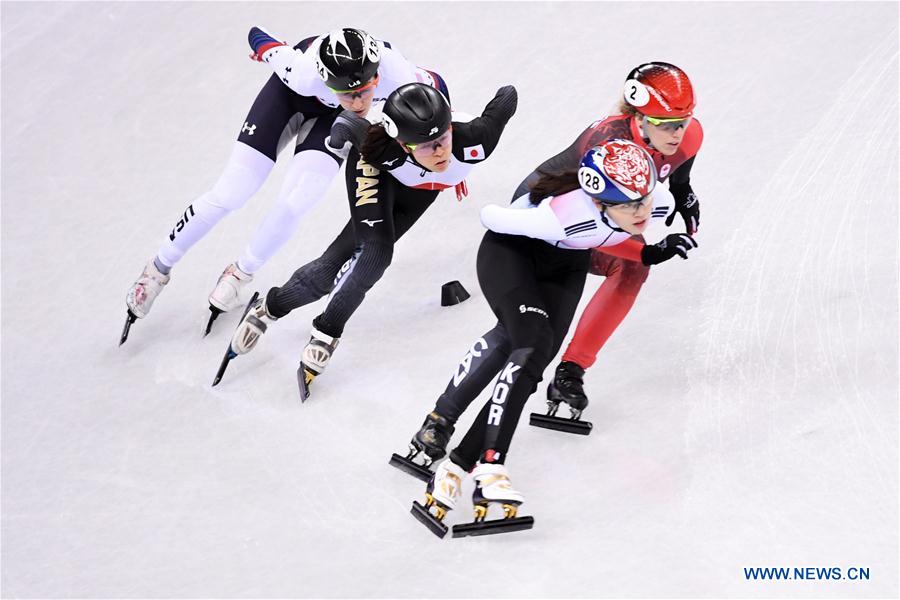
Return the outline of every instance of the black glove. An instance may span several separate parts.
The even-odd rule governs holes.
[[[670,259],[677,255],[681,256],[684,260],[688,258],[687,253],[689,250],[698,246],[695,240],[690,235],[680,233],[667,235],[665,239],[655,244],[649,245],[645,245],[641,252],[641,259],[644,265],[648,266],[658,264]]]
[[[498,117],[505,123],[515,114],[517,107],[518,96],[516,88],[511,85],[507,85],[498,89],[494,97],[489,104],[495,110]]]
[[[691,191],[685,194],[677,194],[673,193],[675,200],[675,210],[667,218],[665,222],[666,226],[671,226],[676,213],[681,215],[685,223],[686,232],[691,235],[697,232],[699,227],[700,210],[698,197]]]
[[[351,145],[360,148],[364,141],[370,124],[368,120],[351,111],[344,110],[337,117],[331,128],[330,135],[326,138],[325,143],[329,150],[342,158],[346,159],[350,149]]]

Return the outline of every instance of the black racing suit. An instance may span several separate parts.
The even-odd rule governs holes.
[[[451,460],[469,471],[480,457],[489,462],[504,462],[524,405],[541,380],[543,371],[558,351],[572,320],[582,294],[589,263],[590,251],[559,248],[541,240],[487,231],[478,252],[477,268],[480,287],[499,322],[472,346],[479,356],[469,356],[462,362],[469,368],[458,371],[437,403],[436,412],[454,421],[499,372],[491,395],[459,445],[451,453]]]
[[[346,323],[362,302],[366,293],[381,277],[391,262],[395,243],[418,219],[433,202],[440,190],[409,188],[390,175],[390,170],[398,168],[406,161],[415,161],[397,144],[392,144],[385,154],[369,164],[362,160],[357,149],[350,150],[346,171],[347,193],[352,217],[340,234],[320,257],[299,268],[283,286],[273,288],[267,293],[266,306],[270,314],[279,319],[295,308],[308,304],[330,293],[328,306],[312,323],[318,330],[332,337],[341,337]],[[508,121],[514,115],[517,99],[515,88],[501,88],[480,116],[468,122],[453,122],[452,154],[455,160],[470,163],[480,162],[494,150]],[[464,149],[481,145],[485,154],[475,159],[465,154]],[[359,180],[365,180],[365,189],[358,190]]]

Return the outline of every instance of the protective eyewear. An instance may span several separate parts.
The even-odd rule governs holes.
[[[682,127],[687,127],[693,117],[679,118],[661,118],[646,116],[643,117],[651,124],[667,131],[675,131]]]
[[[354,98],[374,93],[374,89],[377,85],[379,80],[379,76],[377,73],[374,78],[364,85],[352,90],[336,90],[332,88],[329,88],[335,95],[341,98]]]
[[[608,209],[623,213],[628,212],[635,214],[643,207],[648,206],[652,200],[652,196],[649,195],[634,201],[623,203],[608,203],[600,201],[601,205]]]
[[[450,144],[452,136],[452,125],[447,131],[437,138],[430,141],[417,144],[410,144],[404,143],[404,146],[410,150],[414,154],[422,156],[429,155],[436,153],[439,148],[448,146]]]

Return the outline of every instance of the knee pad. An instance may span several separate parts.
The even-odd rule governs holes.
[[[552,328],[547,318],[541,318],[540,322],[535,325],[528,333],[515,342],[514,355],[519,349],[526,348],[530,349],[524,362],[523,367],[536,382],[540,382],[544,370],[553,358],[551,353],[553,346],[554,337]]]
[[[511,350],[509,336],[502,324],[498,323],[493,329],[486,333],[483,337],[488,346],[503,354],[508,354]]]
[[[333,178],[333,173],[326,174],[315,172],[304,172],[299,176],[291,189],[283,189],[276,202],[276,206],[287,212],[290,219],[295,219],[300,217],[317,204],[320,199],[324,197]]]
[[[650,271],[650,267],[633,261],[620,260],[620,267],[614,276],[616,283],[618,289],[624,293],[637,296],[643,284],[647,280]]]
[[[330,183],[340,169],[340,164],[324,151],[314,150],[304,150],[293,155],[278,196],[278,203],[287,203],[296,192],[307,190],[307,196],[320,197],[324,195]],[[297,199],[290,201],[295,204]]]
[[[363,244],[358,250],[353,257],[342,265],[334,281],[332,295],[336,294],[351,278],[352,273],[352,285],[355,289],[367,292],[381,277],[392,261],[393,249],[393,243],[371,241]]]
[[[390,242],[363,242],[360,253],[357,258],[356,270],[364,269],[377,278],[380,278],[383,272],[391,265],[394,247],[394,244]]]
[[[211,210],[216,210],[228,212],[241,208],[251,196],[257,192],[264,182],[274,165],[273,161],[258,151],[243,144],[239,143],[235,147],[225,169],[211,190],[205,194],[202,198]]]

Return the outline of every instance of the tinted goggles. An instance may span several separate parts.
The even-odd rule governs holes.
[[[413,153],[421,156],[434,154],[439,148],[448,146],[451,142],[452,136],[452,124],[445,133],[433,140],[417,144],[405,144],[403,145]]]
[[[683,127],[687,127],[692,119],[692,117],[680,118],[660,118],[647,116],[643,116],[645,120],[651,124],[667,131],[675,131]]]

